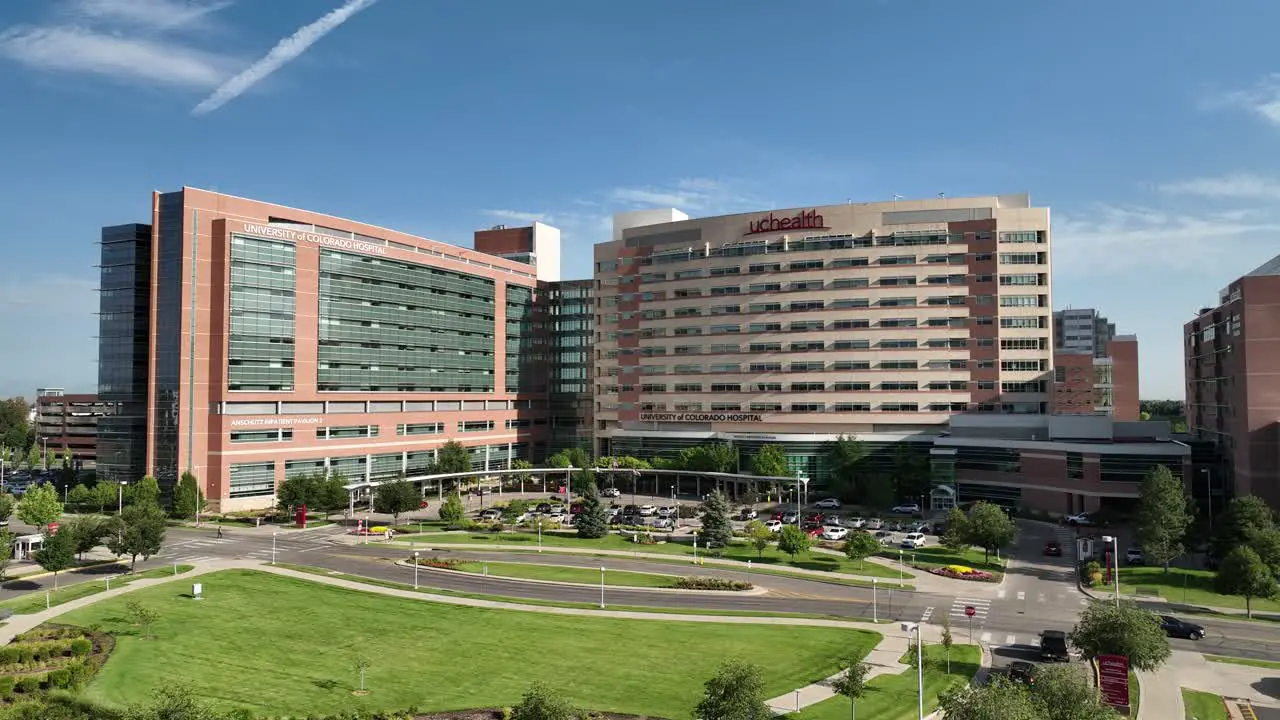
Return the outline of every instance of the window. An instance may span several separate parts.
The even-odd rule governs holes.
[[[836,361],[832,363],[832,369],[838,371],[849,371],[868,370],[872,367],[870,361]]]
[[[703,385],[699,383],[678,383],[674,385],[674,391],[678,393],[687,393],[702,392]]]
[[[870,341],[865,339],[857,340],[842,340],[834,341],[831,346],[831,350],[861,350],[870,348]]]
[[[869,286],[869,278],[840,278],[832,281],[830,287],[833,289],[864,288]]]
[[[918,341],[914,339],[885,339],[877,342],[877,347],[881,349],[912,349],[918,347]]]
[[[712,287],[709,294],[713,296],[732,295],[740,294],[740,286],[719,286],[717,287]]]
[[[741,351],[739,344],[710,344],[710,352],[713,354],[737,353]]]
[[[778,263],[772,263],[770,264],[751,264],[748,269],[748,272],[753,274],[773,272],[781,272],[781,265]]]
[[[673,373],[678,375],[697,374],[701,374],[703,370],[703,366],[700,364],[678,364],[673,367]]]
[[[682,346],[677,346],[673,347],[673,354],[678,355],[682,355],[701,354],[701,346],[693,345],[684,345]]]
[[[910,265],[916,263],[916,257],[913,255],[905,255],[901,256],[890,256],[882,257],[878,260],[878,264],[883,265]]]
[[[1038,253],[1001,253],[998,260],[1002,264],[1018,264],[1031,265],[1042,264],[1041,257]]]
[[[915,286],[918,280],[912,276],[904,276],[902,277],[885,277],[878,280],[876,284],[883,287],[902,286]]]
[[[730,267],[711,267],[709,273],[711,277],[723,276],[740,274],[741,268],[737,266]]]
[[[870,403],[837,403],[832,406],[832,412],[870,412],[871,408]]]
[[[808,341],[804,342],[794,342],[789,345],[790,352],[806,352],[821,351],[825,349],[825,344],[821,341]]]
[[[673,274],[673,279],[679,280],[680,279],[689,279],[702,277],[703,273],[702,269],[690,269],[686,270],[675,271]]]
[[[881,307],[912,307],[916,306],[917,302],[916,298],[899,297],[897,298],[885,298],[880,300],[878,304]]]
[[[1039,295],[1001,295],[999,303],[1001,307],[1038,307],[1040,304]]]
[[[764,303],[762,304],[753,304],[749,305],[749,312],[754,313],[761,313],[781,311],[782,307],[781,303]]]
[[[1041,275],[1034,273],[1028,273],[1026,274],[1005,274],[1000,276],[1000,285],[1005,286],[1035,286],[1043,284]]]
[[[731,392],[741,392],[741,388],[740,384],[734,383],[718,383],[720,384],[713,383],[710,387],[711,392],[715,393],[716,392],[726,393]]]
[[[824,403],[793,403],[790,407],[790,412],[795,413],[819,413],[824,412],[825,407]]]
[[[293,430],[289,429],[272,429],[274,430],[254,431],[239,431],[230,433],[230,439],[232,443],[247,443],[270,442],[289,441],[293,439]]]
[[[734,324],[725,324],[723,325],[714,325],[710,326],[709,331],[712,334],[729,334],[740,333],[740,325]]]
[[[882,328],[911,328],[917,326],[917,319],[913,318],[884,318],[879,321],[878,326]]]
[[[749,408],[753,412],[780,412],[783,406],[779,403],[752,403]]]
[[[754,386],[756,392],[782,392],[782,383],[758,383]]]
[[[841,382],[832,384],[832,390],[836,392],[845,392],[868,391],[872,388],[870,382]]]
[[[782,347],[780,342],[767,342],[765,343],[752,343],[748,346],[749,352],[753,353],[774,352],[780,352]]]
[[[878,367],[883,370],[895,370],[918,369],[918,361],[914,360],[887,360],[880,362]]]
[[[416,424],[397,424],[397,435],[403,436],[412,435],[419,435],[440,434],[444,432],[444,423],[418,423]]]
[[[1038,243],[1043,241],[1040,237],[1040,233],[1033,231],[1022,231],[1018,232],[1003,232],[999,234],[999,243]]]
[[[812,280],[808,281],[801,281],[789,283],[788,290],[793,292],[798,291],[815,290],[819,290],[823,289],[823,281],[819,280]]]
[[[791,271],[816,270],[822,269],[824,265],[824,261],[820,259],[809,260],[793,262],[788,265],[788,270]]]
[[[1054,381],[1057,383],[1065,383],[1067,379],[1067,368],[1058,365],[1055,369],[1055,377]]]
[[[860,319],[856,320],[837,320],[832,323],[832,330],[858,329],[870,328],[870,321],[866,319]]]
[[[816,301],[792,302],[789,306],[789,311],[794,312],[816,310],[820,310],[824,308],[824,302],[820,300]]]
[[[789,324],[788,330],[792,332],[815,331],[820,331],[824,329],[824,321],[818,320],[810,320],[806,321],[794,321]]]
[[[232,463],[229,470],[229,495],[233,498],[272,495],[275,491],[275,461],[255,463]]]
[[[1000,317],[1000,328],[1013,329],[1021,328],[1028,329],[1036,329],[1046,327],[1046,319],[1042,316],[1033,316],[1025,317]]]
[[[711,315],[735,314],[739,314],[741,311],[740,305],[720,305],[711,307]]]
[[[667,390],[667,384],[642,384],[640,387],[641,391],[645,393],[665,393]]]
[[[831,305],[832,309],[866,308],[870,306],[869,298],[845,298],[833,300]]]
[[[995,381],[987,380],[975,381],[976,388],[979,390],[995,390]]]
[[[761,373],[782,372],[782,364],[777,362],[771,362],[769,363],[753,363],[749,365],[749,371],[753,373]]]
[[[869,259],[865,257],[859,257],[857,258],[841,258],[835,259],[830,262],[829,267],[833,268],[844,267],[862,267],[869,266]]]
[[[697,307],[683,307],[679,308],[675,308],[673,312],[673,317],[689,317],[701,315],[701,309]]]
[[[918,403],[883,403],[879,406],[879,410],[883,412],[919,412]]]
[[[782,287],[781,283],[757,283],[748,285],[748,293],[780,292]]]
[[[375,437],[379,435],[379,428],[376,426],[346,426],[324,427],[316,428],[316,439],[362,438]]]
[[[1076,480],[1082,480],[1084,475],[1083,464],[1083,456],[1081,453],[1069,452],[1066,455],[1066,478]]]
[[[725,364],[716,364],[710,365],[709,370],[711,373],[720,374],[724,374],[737,373],[741,372],[740,364],[736,363],[727,363]]]
[[[781,323],[753,323],[749,325],[749,332],[754,333],[776,332],[780,332],[782,328]]]
[[[1042,367],[1047,364],[1047,360],[1007,360],[1001,362],[1001,370],[1012,372],[1023,372],[1042,371],[1048,368]]]
[[[1000,346],[1002,350],[1041,350],[1047,348],[1047,338],[1002,338],[1000,341]]]
[[[737,403],[711,403],[711,411],[716,412],[740,412],[741,409],[741,405]]]
[[[465,421],[457,423],[459,432],[480,432],[494,430],[494,422],[489,419],[484,421]]]
[[[825,390],[825,384],[821,382],[806,382],[802,383],[790,383],[789,392],[796,393],[821,392]]]
[[[818,372],[823,371],[825,366],[823,362],[792,362],[789,367],[789,371],[793,373],[806,372]]]

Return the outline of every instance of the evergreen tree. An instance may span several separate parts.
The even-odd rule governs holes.
[[[582,503],[582,510],[577,519],[577,533],[579,538],[602,538],[608,534],[608,517],[606,511],[601,502],[595,483],[588,483],[585,488]]]
[[[730,519],[730,507],[728,498],[722,490],[717,489],[712,491],[702,505],[702,534],[709,549],[720,550],[728,546],[732,540],[732,527]]]
[[[445,522],[451,524],[457,524],[462,522],[465,517],[465,509],[458,493],[454,492],[448,495],[445,501],[441,506],[439,512],[440,519]]]
[[[174,494],[172,506],[173,517],[180,518],[194,517],[198,512],[202,512],[208,507],[196,477],[191,472],[183,472],[174,489]]]

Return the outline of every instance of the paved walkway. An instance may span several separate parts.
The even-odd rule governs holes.
[[[1185,711],[1180,688],[1184,688],[1217,694],[1226,698],[1239,698],[1261,707],[1280,708],[1280,670],[1208,661],[1201,653],[1188,651],[1174,651],[1168,663],[1154,673],[1138,672],[1142,690],[1139,720],[1161,720],[1185,717]]]

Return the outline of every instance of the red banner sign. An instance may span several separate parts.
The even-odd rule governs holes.
[[[1129,669],[1129,662],[1126,656],[1110,655],[1101,655],[1096,658],[1099,678],[1099,684],[1104,701],[1115,707],[1126,707],[1130,706]]]

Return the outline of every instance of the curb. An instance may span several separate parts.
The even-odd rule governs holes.
[[[676,588],[656,588],[606,585],[606,588],[617,591],[653,591],[665,593],[729,596],[760,596],[769,593],[768,589],[754,584],[751,590],[738,591],[716,590],[696,590]],[[597,584],[576,583],[494,575],[484,575],[418,565],[419,570],[437,573],[467,576],[492,577],[502,580],[548,585],[582,588],[599,588]],[[395,565],[411,569],[414,565],[407,561],[395,561]],[[582,570],[576,566],[565,566],[549,565],[553,567],[569,567]],[[639,573],[644,574],[663,575],[659,573]]]
[[[118,560],[104,561],[90,564],[58,572],[62,574],[71,574],[79,571],[105,567],[113,565],[121,564],[125,561]],[[53,572],[45,571],[40,572],[31,573],[3,578],[3,582],[8,582],[48,577],[54,576]]]

